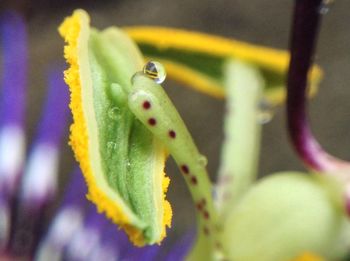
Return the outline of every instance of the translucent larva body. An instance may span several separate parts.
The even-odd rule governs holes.
[[[161,86],[159,85],[146,75],[137,73],[132,80],[133,84],[133,88],[128,97],[128,104],[130,109],[139,120],[163,143],[175,160],[179,168],[185,179],[196,205],[197,216],[199,227],[199,233],[203,234],[207,237],[211,237],[214,239],[206,241],[212,242],[215,238],[215,221],[216,219],[211,194],[211,186],[206,169],[206,158],[200,154],[193,141],[183,121],[172,103]]]

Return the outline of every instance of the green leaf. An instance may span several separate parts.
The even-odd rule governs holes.
[[[99,210],[105,212],[108,217],[125,229],[132,241],[137,245],[153,244],[161,241],[165,235],[165,227],[170,225],[171,217],[171,208],[164,195],[170,180],[164,176],[164,164],[166,156],[165,148],[151,132],[146,129],[142,123],[138,121],[129,109],[127,103],[127,96],[131,89],[131,77],[143,67],[143,58],[137,47],[127,35],[117,28],[111,28],[101,31],[89,28],[89,17],[83,10],[77,10],[71,17],[66,19],[60,28],[60,32],[68,44],[65,48],[65,56],[71,67],[66,71],[65,79],[71,90],[71,106],[74,122],[71,128],[71,145],[79,162],[88,186],[88,198],[96,204]]]

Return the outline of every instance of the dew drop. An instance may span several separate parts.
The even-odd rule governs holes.
[[[111,150],[115,150],[117,148],[117,144],[114,142],[111,141],[107,142],[107,149]]]
[[[214,251],[213,256],[214,254],[214,260],[228,260],[224,253],[221,249],[220,247],[219,249],[217,244],[215,251],[214,249]]]
[[[324,15],[328,13],[329,11],[329,7],[323,4],[321,4],[321,6],[319,8],[319,13],[322,15]]]
[[[321,4],[318,9],[318,11],[321,15],[325,15],[326,14],[329,12],[330,8],[331,5],[334,0],[323,0]]]
[[[202,167],[206,167],[208,163],[208,162],[207,158],[203,155],[200,155],[197,160],[198,162]]]
[[[143,73],[148,77],[153,80],[158,84],[159,84],[163,83],[166,77],[166,72],[164,67],[161,63],[154,61],[148,61],[143,68]]]
[[[265,124],[271,121],[274,115],[274,112],[273,107],[270,102],[267,102],[269,101],[263,99],[263,100],[260,101],[258,107],[258,112],[257,117],[258,123],[263,124]]]
[[[129,160],[128,160],[126,164],[126,167],[128,171],[131,169],[131,164]]]
[[[120,113],[120,109],[117,107],[112,107],[112,108],[108,110],[108,117],[111,119],[118,119]]]

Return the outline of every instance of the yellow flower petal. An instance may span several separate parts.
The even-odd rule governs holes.
[[[156,48],[162,52],[162,56],[158,57],[149,56],[150,59],[156,59],[162,62],[165,66],[170,77],[206,94],[219,98],[225,97],[225,90],[222,83],[208,77],[204,74],[197,71],[185,64],[173,59],[166,54],[167,50],[175,50],[186,53],[192,53],[191,52],[208,55],[213,57],[230,58],[240,59],[253,64],[262,69],[284,77],[286,74],[290,57],[288,52],[280,50],[259,46],[208,34],[178,29],[146,26],[125,27],[126,32],[139,44],[150,46]],[[282,84],[266,92],[267,97],[274,105],[283,102],[285,95],[284,85]],[[310,95],[314,94],[322,75],[321,69],[315,65],[310,72]]]

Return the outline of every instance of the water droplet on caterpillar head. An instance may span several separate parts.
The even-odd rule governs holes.
[[[271,103],[268,101],[264,99],[259,102],[258,107],[257,119],[258,123],[263,124],[265,124],[271,121],[274,115],[274,109]]]
[[[151,79],[156,83],[159,84],[163,83],[166,77],[166,72],[164,67],[161,63],[154,61],[150,61],[146,63],[143,68],[142,71],[136,72],[131,78],[131,82],[133,85],[136,76],[141,75],[145,76]]]
[[[158,84],[159,84],[163,83],[166,77],[166,72],[164,67],[161,63],[154,61],[150,61],[146,63],[143,68],[143,73],[148,77],[153,80]]]

